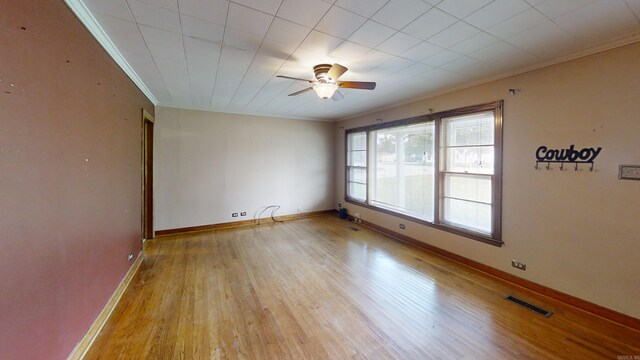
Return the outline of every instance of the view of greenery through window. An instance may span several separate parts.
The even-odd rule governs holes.
[[[375,166],[373,170],[371,203],[409,214],[428,221],[433,221],[434,211],[434,122],[386,129],[371,132],[373,138],[375,142],[374,153]]]

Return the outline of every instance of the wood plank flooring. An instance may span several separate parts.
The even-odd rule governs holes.
[[[523,290],[476,271],[333,216],[322,216],[287,222],[166,237],[146,242],[144,263],[85,359],[616,359],[620,356],[640,356],[640,333],[603,320],[549,299]],[[503,300],[506,294],[513,294],[555,313],[550,319]]]

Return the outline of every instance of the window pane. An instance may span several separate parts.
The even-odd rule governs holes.
[[[359,150],[366,150],[366,132],[361,132],[357,133],[352,133],[348,135],[348,148],[350,151]]]
[[[347,165],[350,166],[355,166],[366,167],[366,150],[358,150],[356,151],[350,151],[348,152],[347,161]]]
[[[494,144],[494,115],[492,111],[443,119],[443,123],[446,134],[446,146],[488,145]]]
[[[404,157],[402,173],[404,180],[404,208],[409,213],[419,214],[421,218],[432,221],[434,214],[434,180],[435,176],[434,167],[434,132],[435,128],[433,123],[427,123],[408,127],[402,142]]]
[[[375,186],[373,190],[373,200],[392,205],[397,205],[398,201],[397,192],[397,171],[398,165],[396,162],[397,156],[397,144],[395,132],[393,129],[374,131],[375,145]]]
[[[396,135],[396,131],[392,130],[383,130],[375,132],[376,144],[376,148],[375,146],[377,160],[380,162],[395,163],[396,159],[397,146]]]
[[[484,204],[460,200],[445,198],[444,201],[444,222],[449,223],[485,233],[491,233],[491,220],[492,212],[491,205]]]
[[[483,174],[493,174],[494,170],[494,149],[492,146],[474,147],[450,148],[446,148],[446,166],[445,171],[458,172],[465,172]]]
[[[367,133],[365,132],[360,132],[358,133],[352,133],[347,136],[347,188],[346,192],[348,197],[362,201],[366,201],[367,163],[367,156],[366,145]]]
[[[348,181],[352,181],[362,183],[366,183],[366,169],[358,168],[349,168]]]
[[[366,200],[366,185],[352,182],[348,182],[348,191],[349,197],[359,200],[364,201]]]
[[[492,182],[490,177],[486,176],[471,175],[451,174],[445,174],[445,181],[444,188],[446,197],[453,197],[455,198],[488,203],[492,203]]]
[[[373,190],[373,200],[392,205],[397,205],[398,201],[397,187],[396,164],[387,162],[385,163],[377,162],[375,170],[375,187]]]
[[[403,208],[409,213],[415,214],[419,214],[421,218],[432,221],[434,214],[434,168],[433,163],[429,164],[421,163],[405,163],[403,171],[404,179],[404,204]]]
[[[424,219],[432,221],[434,214],[434,159],[435,155],[434,140],[434,122],[390,128],[373,132],[375,141],[374,154],[375,164],[373,178],[372,204],[384,207]]]

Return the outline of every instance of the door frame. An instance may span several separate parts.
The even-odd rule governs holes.
[[[153,221],[153,138],[155,117],[142,108],[142,185],[142,242],[154,238]]]

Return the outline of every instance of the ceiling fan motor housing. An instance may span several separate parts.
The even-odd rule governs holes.
[[[328,79],[327,74],[328,73],[332,66],[331,64],[318,64],[313,67],[314,72],[315,76],[318,81],[324,80],[325,81],[329,81],[329,77]],[[334,81],[337,79],[332,79],[330,80]]]

